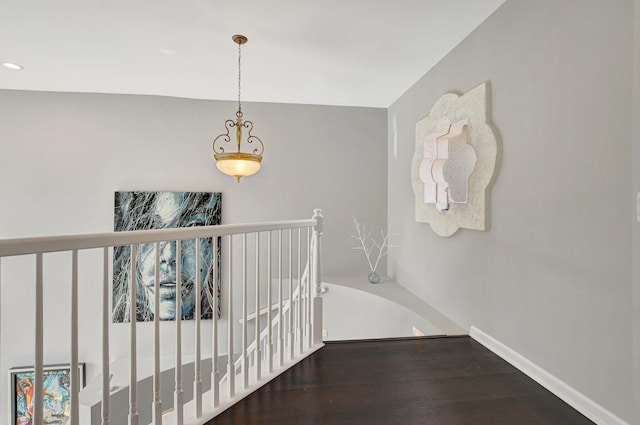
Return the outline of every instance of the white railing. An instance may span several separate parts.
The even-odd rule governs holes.
[[[78,289],[98,283],[101,289],[91,288],[102,297],[101,326],[102,359],[98,361],[101,373],[94,373],[101,381],[101,425],[115,424],[110,392],[110,365],[115,360],[110,357],[110,335],[114,326],[129,326],[128,421],[131,425],[143,423],[203,424],[322,346],[322,301],[320,297],[322,214],[315,209],[313,219],[251,224],[214,226],[54,237],[0,240],[0,271],[11,256],[35,256],[35,270],[34,385],[33,406],[43,406],[43,372],[45,361],[43,300],[46,271],[42,259],[53,253],[71,252],[70,346],[68,355],[71,374],[70,406],[70,425],[80,424],[79,403],[78,348],[80,343],[78,335]],[[130,246],[132,259],[136,258],[136,251],[141,244],[155,244],[155,312],[159,311],[160,243],[171,242],[176,244],[176,259],[190,254],[181,251],[182,241],[195,240],[196,276],[193,361],[193,397],[186,401],[183,378],[183,321],[180,314],[175,314],[175,341],[173,406],[170,412],[163,404],[170,404],[170,400],[162,400],[161,376],[163,359],[159,315],[155,313],[153,321],[153,380],[152,393],[142,397],[138,387],[138,332],[149,332],[149,327],[140,327],[136,313],[136,302],[129,302],[129,324],[111,324],[111,257],[114,246]],[[214,264],[220,242],[222,250],[222,291],[227,303],[220,320],[217,315],[219,298],[215,295],[209,300],[213,313],[211,324],[211,347],[203,353],[200,307],[200,239],[213,238]],[[101,249],[102,270],[96,270],[91,278],[80,281],[78,251]],[[211,356],[209,390],[205,391],[202,372],[202,355]],[[139,404],[148,399],[151,405],[143,408],[152,412],[150,421],[141,419]],[[32,424],[43,424],[43,408],[33,408]],[[176,261],[176,295],[181,293],[181,261]],[[137,284],[129,284],[129,300],[137,300]],[[253,312],[249,312],[250,283],[254,291]],[[138,266],[136,261],[131,261],[131,276],[137,276]],[[238,259],[233,246],[241,240],[241,254]],[[237,303],[241,305],[241,319],[233,313]],[[176,296],[176,312],[181,312],[180,297]],[[248,265],[256,271],[249,283]],[[218,340],[226,329],[226,345]],[[253,327],[253,341],[249,341],[249,326]],[[221,376],[221,369],[235,372]],[[275,250],[271,239],[275,234],[277,238]],[[250,237],[255,241],[253,249],[249,248]],[[0,285],[7,286],[0,273]],[[241,375],[242,380],[236,384],[236,375]],[[283,273],[284,265],[288,266],[288,275]],[[266,322],[261,318],[266,307]],[[220,362],[221,356],[226,359],[226,366]],[[240,320],[239,330],[234,323]]]
[[[295,339],[298,343],[298,347],[291,346],[291,349],[297,349],[299,353],[304,351],[305,335],[312,336],[305,327],[305,321],[307,324],[311,313],[310,306],[312,295],[310,283],[310,261],[308,261],[301,276],[300,268],[298,268],[298,283],[288,299],[284,300],[282,307],[282,314],[268,320],[271,326],[267,326],[259,333],[261,317],[265,315],[270,315],[273,310],[279,310],[279,303],[260,309],[258,303],[258,294],[256,294],[256,310],[246,317],[250,324],[254,321],[256,333],[254,341],[248,346],[246,351],[251,365],[257,364],[257,375],[260,376],[261,362],[270,360],[262,355],[267,352],[270,342],[270,336],[274,330],[278,331],[281,316],[292,318],[293,324],[288,324],[296,334]],[[238,358],[234,364],[236,375],[243,371],[243,358]],[[307,244],[310,248],[309,254],[313,256],[314,236],[312,236],[310,241],[307,237]],[[293,278],[290,273],[289,284],[290,289],[294,286]],[[225,382],[228,378],[228,371],[220,381]],[[237,321],[243,327],[245,317]],[[298,267],[301,263],[302,258],[298,257]],[[307,343],[312,345],[310,337]]]

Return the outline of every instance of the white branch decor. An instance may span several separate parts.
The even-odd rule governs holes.
[[[393,235],[381,233],[382,240],[379,244],[375,239],[371,237],[371,233],[366,231],[366,226],[360,223],[354,218],[353,220],[356,232],[356,233],[349,236],[356,241],[356,245],[351,249],[363,251],[369,265],[371,273],[370,272],[369,279],[370,283],[378,283],[382,280],[380,278],[376,273],[377,267],[381,259],[386,256],[389,248],[396,246],[389,244],[389,237]],[[373,262],[372,260],[372,254],[377,250],[377,256]]]

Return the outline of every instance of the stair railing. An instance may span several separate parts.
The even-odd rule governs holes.
[[[16,256],[32,256],[35,260],[35,294],[33,302],[35,314],[34,338],[35,342],[33,406],[43,406],[44,365],[45,361],[43,300],[45,276],[44,257],[52,253],[69,253],[71,257],[70,345],[69,350],[71,383],[69,425],[80,424],[79,403],[80,389],[78,371],[78,293],[80,264],[78,252],[89,250],[101,250],[102,270],[98,271],[100,277],[82,281],[83,287],[99,280],[102,303],[101,320],[101,424],[119,423],[110,404],[110,330],[112,326],[110,304],[112,274],[110,267],[113,247],[130,246],[132,260],[141,244],[155,244],[155,311],[159,311],[160,245],[168,242],[176,244],[176,258],[194,254],[197,274],[201,268],[200,239],[212,238],[216,255],[218,241],[227,246],[223,254],[226,278],[222,288],[227,291],[227,345],[222,347],[219,340],[218,297],[214,295],[209,301],[213,310],[212,332],[210,401],[206,403],[203,388],[200,301],[200,288],[196,287],[196,297],[193,400],[186,402],[184,396],[181,314],[175,314],[175,382],[173,411],[167,414],[161,398],[160,365],[161,359],[159,321],[155,314],[153,326],[153,387],[149,420],[139,418],[137,353],[138,325],[135,302],[129,302],[129,383],[128,422],[132,425],[147,423],[203,424],[322,346],[322,301],[320,297],[322,213],[315,209],[313,219],[250,224],[243,224],[51,237],[0,240],[0,271],[6,274],[4,265]],[[248,343],[248,281],[247,266],[250,260],[255,262],[255,335],[252,347]],[[236,373],[229,373],[225,385],[221,385],[219,357],[226,347],[228,361],[227,370],[237,370],[234,345],[238,334],[241,339],[239,357],[242,380],[239,388],[235,381]],[[277,282],[278,310],[275,318],[271,307],[273,300],[272,233],[278,234]],[[288,231],[288,301],[284,304],[283,235]],[[234,295],[237,291],[241,293],[242,322],[240,330],[234,328]],[[261,327],[261,295],[266,281],[267,324]],[[33,408],[32,424],[43,423],[43,408]],[[181,252],[182,242],[195,239],[195,253]],[[255,248],[252,259],[247,254],[248,235],[255,235]],[[266,268],[261,261],[261,235],[266,235]],[[242,241],[242,254],[240,260],[235,259],[233,247],[238,238]],[[180,294],[181,274],[179,269],[182,261],[177,261],[176,293]],[[137,284],[129,284],[129,300],[137,300]],[[131,276],[138,276],[138,261],[131,261]],[[298,287],[293,289],[294,263],[297,267]],[[303,229],[307,229],[307,250],[301,243]],[[303,254],[306,258],[305,274],[300,274]],[[293,235],[297,236],[297,262],[295,255]],[[176,311],[181,312],[180,297],[176,297]],[[201,282],[196,275],[196,286]],[[0,273],[0,286],[4,284]]]
[[[247,349],[247,355],[252,366],[267,359],[262,354],[267,352],[267,348],[269,344],[269,335],[281,326],[280,316],[293,319],[293,326],[289,321],[289,326],[296,334],[295,340],[300,344],[296,347],[292,344],[288,344],[300,353],[304,353],[305,343],[307,348],[312,347],[312,338],[307,338],[305,342],[304,335],[310,335],[309,330],[304,327],[305,323],[309,323],[311,313],[310,308],[311,293],[311,288],[309,284],[310,272],[310,261],[307,261],[302,276],[298,279],[298,283],[288,299],[284,300],[282,315],[278,315],[275,319],[268,321],[272,324],[270,330],[267,325],[260,333],[256,332],[256,337]],[[247,319],[250,323],[254,321],[256,331],[260,330],[260,321],[258,316],[263,316],[270,311],[279,309],[279,303],[274,303],[269,306],[248,315]],[[241,373],[243,366],[242,358],[237,358],[234,364],[234,368],[236,375]],[[307,244],[310,248],[310,255],[313,256],[313,248],[315,241],[315,236],[311,235],[311,240],[307,239]],[[220,383],[228,381],[228,372],[220,379]],[[290,288],[294,281],[290,274],[289,282]],[[245,319],[238,319],[239,325],[243,325]],[[288,333],[289,328],[285,328],[284,334]],[[301,262],[299,257],[297,265],[300,266]],[[300,268],[297,275],[300,276]],[[288,322],[281,325],[285,326]]]

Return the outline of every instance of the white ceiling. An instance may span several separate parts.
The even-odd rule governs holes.
[[[252,0],[231,2],[226,0],[0,0],[0,62],[14,62],[25,67],[20,72],[0,67],[0,88],[30,90],[163,95],[189,98],[237,100],[237,47],[230,38],[240,32],[250,38],[242,50],[242,100],[291,103],[387,107],[392,103],[506,0]]]

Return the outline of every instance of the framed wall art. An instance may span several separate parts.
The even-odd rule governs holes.
[[[114,323],[128,322],[130,314],[129,286],[132,280],[137,283],[136,321],[152,321],[157,313],[161,320],[176,320],[176,241],[170,241],[160,244],[161,277],[159,293],[159,312],[154,311],[155,289],[155,244],[142,244],[138,246],[136,257],[137,276],[131,280],[131,250],[130,246],[114,247],[113,264],[112,319]],[[114,231],[129,231],[217,225],[221,224],[221,193],[205,192],[115,192],[114,215]],[[213,238],[200,239],[201,290],[200,305],[203,319],[212,319],[213,294],[220,300],[220,278],[221,254],[220,243],[216,244],[218,252],[214,253]],[[196,268],[195,247],[196,240],[186,240],[181,242],[181,318],[187,320],[194,318],[196,298],[195,289]],[[218,317],[220,317],[220,301],[218,303]],[[214,274],[214,266],[218,272]]]
[[[54,365],[44,366],[43,381],[43,423],[61,425],[68,424],[71,406],[71,378],[70,365],[66,365]],[[9,387],[10,425],[33,425],[33,411],[34,381],[35,373],[33,367],[17,367],[9,370]],[[79,381],[81,389],[85,384],[85,363],[79,363]]]

